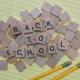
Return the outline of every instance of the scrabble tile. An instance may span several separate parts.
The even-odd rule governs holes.
[[[67,26],[62,24],[58,23],[56,30],[58,32],[64,34],[66,33]]]
[[[38,18],[41,14],[41,13],[37,7],[35,7],[30,13],[30,14],[33,18],[34,19]]]
[[[54,27],[58,24],[59,20],[59,18],[53,15],[51,15],[50,18],[53,18],[54,22]]]
[[[24,59],[25,63],[29,65],[30,67],[32,65],[36,58],[32,58],[28,59],[26,56]]]
[[[34,29],[34,31],[43,31],[43,22],[41,21],[36,20],[38,21],[34,21],[33,25]]]
[[[5,35],[5,33],[4,32],[0,30],[0,40],[2,40],[2,39]]]
[[[51,14],[45,11],[44,10],[41,16],[40,15],[40,20],[44,21],[45,19],[50,17]]]
[[[35,44],[33,34],[27,34],[26,36],[25,34],[25,39],[27,47],[29,45]]]
[[[18,36],[14,36],[12,32],[12,29],[10,28],[7,34],[7,35],[13,39],[14,39]]]
[[[52,29],[55,28],[54,23],[54,22],[53,18],[46,18],[44,22],[45,22],[45,27],[48,31],[48,29]]]
[[[21,29],[19,24],[15,24],[11,26],[11,28],[13,35],[18,35],[22,33]]]
[[[57,44],[55,43],[49,43],[48,46],[48,50],[49,54],[52,54],[57,53]]]
[[[9,64],[16,63],[17,62],[17,58],[15,56],[13,57],[12,57],[7,60]]]
[[[0,46],[0,56],[4,58],[6,57],[4,51],[4,46]]]
[[[65,55],[63,51],[59,50],[57,50],[57,54],[53,54],[54,57],[58,60],[59,60]]]
[[[51,12],[53,15],[58,16],[59,16],[60,12],[61,14],[62,8],[60,6],[56,5],[52,8]]]
[[[75,49],[78,50],[80,47],[80,42],[74,38],[71,43],[70,46]]]
[[[53,56],[47,61],[47,65],[52,68],[56,66],[56,64],[60,61],[58,60]]]
[[[37,56],[35,61],[39,66],[43,67],[46,63],[46,59],[45,58],[41,56]]]
[[[80,40],[80,31],[78,29],[75,36],[76,39]]]
[[[75,49],[74,51],[73,47],[67,54],[72,60],[75,60],[79,55],[76,51]]]
[[[39,33],[37,37],[37,43],[41,44],[45,44],[46,40],[46,38],[45,34],[43,34]]]
[[[19,46],[23,45],[25,41],[25,38],[23,34],[20,35],[19,34],[15,40],[15,42],[19,44]]]
[[[59,19],[60,19],[62,23],[64,23],[71,19],[71,18],[67,12],[65,10],[65,12],[60,15],[59,14]]]
[[[2,45],[6,47],[8,47],[12,40],[11,41],[11,37],[10,39],[9,37],[5,35],[2,39],[1,42]]]
[[[8,69],[8,65],[6,60],[0,60],[0,70],[7,70]]]
[[[65,35],[64,38],[70,42],[72,41],[75,35],[75,33],[68,30]]]
[[[31,23],[35,20],[33,18],[29,18],[29,19],[24,22],[26,23]]]
[[[25,69],[27,68],[23,61],[22,60],[18,60],[20,61],[16,61],[18,62],[13,65],[17,68],[17,69],[20,73],[21,72]]]
[[[45,30],[47,32],[52,35],[53,35],[54,31],[55,33],[55,28],[51,29]]]
[[[23,33],[25,34],[34,32],[32,31],[32,27],[31,23],[26,23],[24,24],[23,25]]]
[[[7,59],[12,57],[15,56],[13,51],[12,48],[4,48],[4,52]]]
[[[63,38],[58,34],[54,39],[54,41],[58,44],[59,39]]]
[[[47,32],[45,32],[46,39],[46,43],[49,43],[52,37],[52,35]]]
[[[13,24],[17,24],[18,22],[18,20],[11,16],[10,16],[7,21],[7,25],[8,23],[11,27]]]
[[[25,48],[26,54],[28,56],[26,56],[28,59],[33,58],[37,57],[36,56],[35,48],[31,46],[32,47],[29,47]]]
[[[74,32],[76,32],[79,26],[79,24],[74,22],[70,21],[68,25],[68,30],[70,30]]]
[[[47,47],[46,45],[38,45],[37,50],[37,54],[41,56],[45,56]]]
[[[16,48],[16,57],[24,57],[24,48],[22,47],[18,48]]]
[[[25,11],[21,11],[20,14],[23,21],[25,21],[29,19],[30,17],[28,10],[23,10]]]
[[[47,2],[44,2],[44,3],[41,9],[44,11],[49,12],[50,12],[53,6]]]
[[[11,43],[9,45],[9,47],[13,49],[13,51],[16,51],[16,48],[20,47],[19,46],[19,44],[14,41],[16,40],[11,41]]]
[[[58,49],[63,50],[67,50],[67,44],[68,42],[62,38],[63,39],[59,39],[58,45]]]
[[[71,46],[67,44],[67,50],[66,50],[62,52],[66,54],[71,50]]]
[[[1,21],[0,24],[3,24],[0,26],[0,30],[3,30],[1,31],[6,32],[9,27],[9,25],[3,21]]]

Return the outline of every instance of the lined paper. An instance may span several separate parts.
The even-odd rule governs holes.
[[[29,12],[35,7],[39,7],[37,8],[41,9],[42,5],[44,2],[45,1],[49,2],[49,3],[53,4],[53,6],[56,4],[60,5],[64,10],[62,11],[66,11],[70,14],[72,21],[74,21],[78,23],[80,23],[80,0],[0,0],[0,20],[2,20],[6,21],[10,15],[14,16],[16,18],[21,21],[20,12],[21,11],[27,9],[29,10]],[[28,80],[29,78],[41,73],[51,68],[46,65],[42,68],[35,63],[31,66],[29,66],[26,64],[27,65],[27,69],[26,69],[22,72],[21,73],[19,72],[18,71],[14,66],[14,64],[9,64],[8,70],[4,71],[0,71],[0,80]],[[80,69],[77,70],[61,79],[59,80],[80,80]],[[44,77],[38,80],[50,80],[56,75],[57,75],[71,67],[70,65],[70,67],[63,69],[51,74]],[[59,61],[58,65],[70,60],[66,55]],[[80,56],[74,61],[73,62],[74,64],[72,66],[75,64],[78,64],[76,63],[80,62]],[[54,37],[58,34],[56,33],[57,34],[53,34],[53,38]],[[2,58],[0,57],[1,60],[5,58]],[[80,53],[80,50],[77,51]],[[80,28],[79,29],[80,31]]]

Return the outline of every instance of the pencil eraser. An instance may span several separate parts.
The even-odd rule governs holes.
[[[70,65],[73,63],[70,61],[67,63]]]

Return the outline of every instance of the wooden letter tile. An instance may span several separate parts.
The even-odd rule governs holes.
[[[37,43],[41,44],[45,44],[46,40],[46,38],[45,34],[43,34],[39,33],[37,37]]]
[[[80,31],[78,29],[75,36],[76,39],[80,40]]]
[[[7,22],[11,27],[13,24],[17,24],[18,22],[18,20],[11,16],[10,16],[7,21]]]
[[[22,47],[20,48],[16,48],[16,57],[24,57],[24,48]]]
[[[23,10],[25,11],[21,11],[20,14],[23,21],[25,21],[29,19],[30,17],[28,10]]]
[[[33,25],[34,29],[34,31],[43,31],[43,22],[41,21],[34,21]]]
[[[21,29],[19,24],[15,24],[12,26],[11,27],[13,35],[18,35],[22,33]]]
[[[48,14],[51,10],[53,6],[50,4],[46,2],[45,1],[41,9],[44,11],[48,12]]]
[[[27,34],[28,33],[32,33],[32,27],[31,23],[27,23],[23,24],[23,33]]]
[[[25,69],[27,68],[23,61],[21,60],[18,61],[18,62],[14,64],[18,71],[21,72]]]
[[[10,58],[14,56],[15,56],[13,51],[12,48],[4,48],[4,51],[6,58]]]
[[[61,14],[62,8],[60,6],[56,5],[52,8],[51,12],[53,15],[58,16],[59,16],[60,12]]]
[[[37,56],[35,61],[39,66],[43,67],[46,63],[46,59],[45,58],[41,56]]]
[[[76,32],[79,26],[79,24],[74,22],[70,21],[68,26],[68,30],[70,30],[74,32]]]
[[[26,46],[27,45],[35,44],[33,36],[33,34],[29,34],[25,35]]]
[[[63,50],[67,50],[67,41],[62,38],[63,39],[59,39],[58,45],[58,49]]]
[[[45,22],[45,27],[46,29],[50,29],[55,28],[54,23],[54,22],[53,18],[46,18],[44,22]]]
[[[47,47],[46,45],[38,45],[37,50],[38,53],[36,54],[43,56],[45,56]]]
[[[60,19],[62,23],[64,23],[71,19],[71,18],[67,12],[66,11],[60,15],[59,16]]]
[[[28,56],[26,56],[28,59],[33,58],[37,57],[36,56],[35,52],[35,48],[31,46],[32,47],[29,47],[25,48],[26,54]]]
[[[67,26],[62,24],[58,23],[56,30],[58,32],[64,34],[66,33]]]
[[[41,14],[41,13],[37,7],[35,7],[30,13],[30,14],[33,18],[34,19],[38,18]]]
[[[74,39],[73,39],[70,45],[71,47],[77,50],[80,48],[80,42],[78,40]]]
[[[52,43],[48,44],[48,50],[49,54],[52,54],[57,53],[57,47],[56,43]]]
[[[75,60],[79,55],[76,51],[75,49],[74,51],[73,47],[67,54],[72,60]]]
[[[65,35],[64,38],[70,42],[72,41],[75,35],[75,33],[68,30]]]
[[[8,69],[8,65],[6,60],[0,60],[0,70],[7,70]]]

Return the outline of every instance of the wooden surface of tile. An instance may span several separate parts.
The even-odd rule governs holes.
[[[75,36],[75,33],[71,31],[68,30],[65,35],[64,37],[67,41],[71,42]]]
[[[71,18],[67,12],[66,11],[64,12],[60,15],[59,14],[59,19],[60,19],[62,23],[64,23],[71,19]]]
[[[20,61],[16,61],[18,62],[13,65],[17,68],[17,69],[20,73],[21,72],[25,69],[27,68],[23,61],[22,60],[18,60]]]
[[[33,18],[34,19],[38,18],[41,14],[41,13],[37,7],[35,7],[30,13],[30,14]]]
[[[60,6],[56,5],[52,8],[51,12],[53,15],[58,16],[59,16],[60,12],[61,14],[62,8]]]
[[[21,11],[20,14],[23,21],[25,21],[29,19],[30,17],[28,10],[23,10],[25,11]]]
[[[72,60],[75,60],[79,55],[75,49],[74,51],[73,47],[67,54]]]
[[[41,9],[44,11],[49,12],[50,12],[53,6],[47,2],[44,2],[44,3]]]
[[[6,60],[0,60],[0,70],[7,70],[8,68],[8,64]]]

